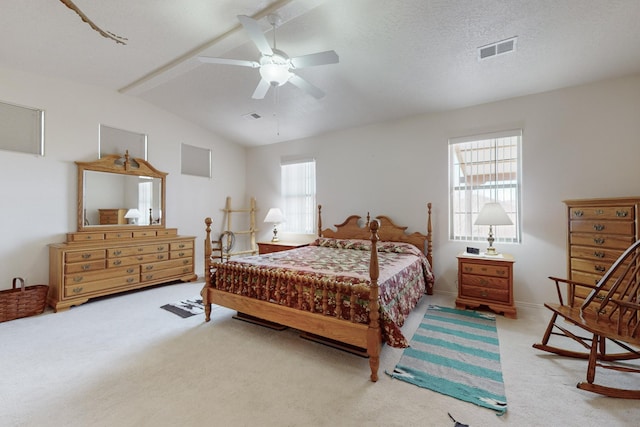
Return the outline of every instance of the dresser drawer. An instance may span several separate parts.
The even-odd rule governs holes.
[[[635,224],[631,221],[581,221],[572,220],[570,223],[570,232],[583,233],[617,234],[618,235],[629,235],[634,233]]]
[[[182,241],[178,242],[172,242],[170,245],[170,250],[173,251],[188,249],[193,249],[193,241]]]
[[[105,235],[105,239],[108,240],[127,239],[131,239],[132,237],[132,232],[123,232],[120,231],[116,232],[106,232]]]
[[[603,275],[609,268],[613,263],[613,262],[587,260],[576,258],[571,258],[570,263],[571,269],[599,275]]]
[[[569,218],[572,220],[576,219],[597,220],[626,220],[633,221],[635,214],[635,209],[633,205],[621,205],[619,206],[597,206],[571,207],[569,210]]]
[[[500,302],[509,303],[510,299],[509,290],[507,289],[497,289],[485,287],[475,286],[471,286],[464,283],[460,286],[460,296],[465,297],[477,299],[481,299],[489,301],[496,301]]]
[[[181,250],[171,251],[170,254],[170,258],[173,259],[189,257],[193,257],[193,250],[191,249],[187,249],[185,250]]]
[[[473,263],[467,262],[462,262],[461,265],[461,269],[463,273],[468,274],[483,275],[488,276],[509,277],[509,267],[503,266],[484,264]]]
[[[621,235],[586,234],[586,233],[570,233],[570,244],[575,245],[588,246],[604,248],[625,250],[627,248],[635,241],[635,237],[632,235],[625,236]]]
[[[105,269],[105,259],[99,259],[99,260],[65,264],[64,271],[65,269],[65,274],[69,274],[73,273],[90,271],[101,270]]]
[[[141,267],[137,266],[131,266],[93,271],[85,272],[81,272],[70,274],[64,276],[64,286],[70,286],[90,282],[116,278],[123,276],[134,274],[138,274]]]
[[[141,272],[142,274],[153,271],[184,266],[192,263],[192,258],[185,258],[183,259],[177,259],[173,260],[150,263],[141,265]]]
[[[113,257],[130,256],[146,254],[162,252],[167,252],[169,248],[169,243],[159,243],[157,244],[115,248],[108,251],[108,257],[111,258]]]
[[[188,265],[184,265],[181,267],[177,267],[147,272],[142,272],[140,276],[142,282],[161,279],[188,274],[193,272],[193,264],[189,263]]]
[[[111,268],[124,266],[131,265],[138,265],[142,263],[148,263],[168,259],[168,255],[165,251],[161,253],[154,253],[141,255],[121,257],[112,257],[107,260],[107,267]]]
[[[134,231],[133,234],[133,238],[145,238],[156,237],[156,231],[154,230],[146,230],[142,231]]]
[[[583,246],[573,245],[570,249],[570,258],[579,258],[612,263],[619,257],[622,252],[621,250],[617,249],[598,248]]]
[[[66,297],[71,297],[112,289],[123,286],[127,286],[139,283],[139,275],[136,271],[136,273],[113,278],[84,282],[85,283],[72,283],[65,285],[64,292]]]
[[[105,258],[106,251],[103,249],[99,250],[89,250],[77,252],[65,252],[65,263],[72,263],[77,262],[94,260],[101,259]]]

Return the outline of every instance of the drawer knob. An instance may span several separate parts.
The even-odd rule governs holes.
[[[597,215],[602,215],[604,214],[604,210],[602,209],[597,209],[593,212]]]
[[[158,246],[157,249],[159,251],[164,251],[165,249],[165,247],[163,246]]]
[[[594,252],[593,255],[598,258],[603,258],[605,257],[605,253],[600,251],[596,252]]]
[[[132,273],[136,270],[133,268],[131,268],[127,270],[127,273],[131,274]]]
[[[73,279],[73,281],[77,283],[80,282],[84,280],[83,276],[75,276]]]
[[[122,251],[120,250],[114,250],[113,254],[117,256],[121,255],[122,253]]]
[[[84,259],[88,259],[91,258],[91,254],[87,253],[83,253],[85,254],[82,254],[82,258]]]
[[[481,292],[481,296],[483,297],[487,297],[488,296],[488,292],[486,290],[482,290]]]
[[[181,247],[181,249],[185,247],[185,245],[184,244],[180,244],[179,247],[180,249]]]
[[[582,217],[584,214],[585,213],[581,210],[575,210],[574,212],[574,216],[577,217]]]
[[[464,271],[467,272],[471,272],[474,270],[470,267],[464,267]]]
[[[130,276],[127,280],[127,283],[131,283],[135,281],[135,279],[131,277]]]
[[[485,279],[481,279],[480,282],[481,285],[487,285],[489,282]],[[485,291],[483,290],[483,292],[487,292]]]
[[[605,239],[603,238],[594,238],[593,240],[595,244],[601,245],[605,243]]]
[[[115,260],[114,263],[114,265],[121,265],[122,263],[122,261],[120,260]]]
[[[619,217],[627,217],[628,215],[628,211],[616,211],[616,216]]]
[[[76,287],[75,289],[74,287],[72,291],[75,293],[80,293],[83,289],[83,287]]]
[[[497,274],[502,276],[506,275],[506,270],[497,270],[496,272]]]
[[[178,255],[180,256],[178,257],[184,257],[185,255],[185,253],[184,252],[180,252]]]
[[[594,230],[597,231],[601,231],[605,229],[605,225],[601,224],[594,224],[593,227]]]
[[[147,275],[145,277],[146,280],[149,280],[153,278],[153,275],[151,274]]]
[[[601,272],[605,272],[606,270],[607,269],[603,266],[598,265],[594,266],[595,271]]]
[[[146,268],[147,271],[149,271],[153,269],[153,266],[151,265],[147,265]]]
[[[82,265],[82,267],[81,267],[83,271],[89,270],[91,267],[91,265],[89,264],[84,264],[86,265]]]

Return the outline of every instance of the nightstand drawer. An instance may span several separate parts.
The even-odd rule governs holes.
[[[510,282],[507,278],[503,278],[492,276],[471,275],[467,274],[462,274],[462,278],[461,283],[463,286],[467,285],[474,286],[478,286],[495,289],[508,290]]]
[[[509,289],[494,289],[486,287],[474,286],[470,286],[462,283],[460,291],[462,297],[467,297],[487,300],[488,301],[494,301],[507,303],[511,302],[510,301]]]
[[[462,262],[461,267],[462,273],[468,274],[472,274],[489,276],[508,277],[510,268],[506,266],[501,266],[482,264],[472,263],[466,262]]]

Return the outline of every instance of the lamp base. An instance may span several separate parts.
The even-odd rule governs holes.
[[[487,248],[485,254],[490,256],[494,256],[499,255],[499,252],[497,252],[496,248],[491,246]]]

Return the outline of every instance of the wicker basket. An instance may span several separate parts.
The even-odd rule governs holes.
[[[40,285],[26,286],[23,278],[13,278],[13,289],[0,291],[0,322],[10,321],[19,318],[40,314],[44,311],[49,286],[45,285]],[[19,287],[16,286],[19,282]]]

